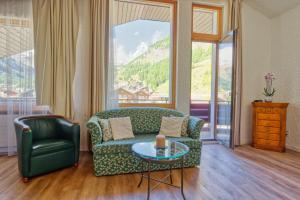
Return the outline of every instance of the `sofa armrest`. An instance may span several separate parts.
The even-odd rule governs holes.
[[[16,134],[17,144],[18,162],[18,166],[19,170],[23,177],[29,177],[30,169],[31,152],[32,146],[32,132],[29,126],[25,125],[22,121],[20,121],[18,117],[14,121],[15,130]]]
[[[59,124],[61,132],[60,134],[60,138],[61,138],[72,141],[74,143],[75,149],[75,160],[76,164],[79,160],[80,144],[80,125],[77,123],[75,123],[63,118],[57,118],[57,123]]]
[[[89,120],[86,125],[88,129],[90,134],[91,134],[92,145],[93,147],[97,144],[103,143],[102,142],[102,137],[103,137],[101,128],[98,121],[98,117],[96,116],[92,116]]]
[[[190,116],[189,118],[188,127],[188,134],[191,138],[196,139],[200,139],[200,132],[205,122],[204,121],[204,120],[194,117]]]

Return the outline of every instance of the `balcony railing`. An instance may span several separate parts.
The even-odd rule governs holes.
[[[42,106],[36,105],[36,98],[32,97],[8,97],[6,98],[0,98],[0,115],[5,115],[9,114],[20,115],[27,114],[25,115],[32,114],[42,114],[49,113],[49,107],[47,106]]]

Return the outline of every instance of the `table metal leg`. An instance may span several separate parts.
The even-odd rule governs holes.
[[[170,165],[170,173],[169,171],[170,175],[170,183],[173,184],[172,173],[172,165]]]
[[[184,200],[186,199],[184,194],[183,185],[183,180],[184,182],[183,178],[184,180],[183,174],[184,176],[183,172],[184,168],[184,159],[182,156],[181,165],[181,193]]]
[[[141,165],[142,167],[141,172],[142,170],[141,174],[141,178],[140,181],[138,185],[138,187],[140,187],[143,181],[144,175],[143,169],[144,171],[143,167],[144,169],[143,162],[145,161],[141,161]]]
[[[151,180],[150,173],[150,162],[148,162],[148,186],[147,199],[148,200],[150,199],[150,178]]]

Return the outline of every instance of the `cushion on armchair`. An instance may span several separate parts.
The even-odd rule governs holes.
[[[46,140],[41,140],[33,143],[32,148],[32,156],[36,156],[54,152],[60,151],[65,149],[74,148],[74,144],[71,141],[62,139],[44,139]]]

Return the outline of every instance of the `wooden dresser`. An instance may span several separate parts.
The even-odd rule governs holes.
[[[256,102],[252,102],[253,112],[253,145],[255,148],[285,152],[286,128],[286,115],[287,111],[288,103],[274,103]]]

